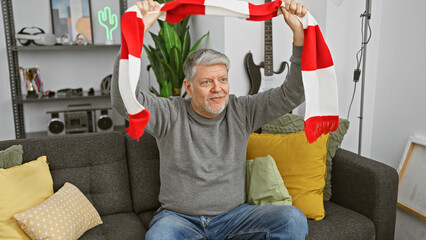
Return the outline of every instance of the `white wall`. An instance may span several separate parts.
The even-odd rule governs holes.
[[[410,8],[410,12],[401,12],[401,5],[396,1],[382,1],[382,19],[380,29],[376,34],[380,35],[378,55],[374,106],[374,117],[371,141],[371,157],[396,168],[399,164],[407,142],[410,136],[426,137],[426,78],[423,71],[426,63],[426,49],[423,45],[426,41],[426,28],[421,26],[426,22],[426,16],[423,12],[426,8],[426,2],[418,0],[404,1],[404,5]],[[403,211],[398,209],[397,216],[396,239],[426,239],[426,222]],[[423,190],[426,186],[426,183],[422,183]]]
[[[410,135],[426,136],[426,77],[423,72],[426,62],[426,49],[423,45],[426,41],[426,28],[421,26],[426,20],[424,13],[426,2],[410,0],[403,3],[408,6],[413,6],[408,17],[400,17],[400,8],[388,1],[383,2],[382,22],[380,34],[380,44],[376,82],[374,124],[372,142],[372,156],[381,159],[393,167],[397,167],[401,158],[401,154],[394,154],[403,152]]]

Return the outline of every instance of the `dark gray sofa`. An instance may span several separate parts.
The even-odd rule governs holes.
[[[46,155],[48,160],[56,191],[66,182],[70,182],[79,188],[93,204],[101,216],[104,223],[86,232],[80,239],[99,239],[124,240],[143,239],[155,211],[160,205],[157,199],[160,185],[159,172],[159,155],[155,139],[146,132],[139,142],[130,139],[120,132],[111,132],[48,137],[37,139],[21,139],[4,141],[0,142],[0,149],[5,149],[14,144],[22,144],[24,152],[24,163],[33,160],[42,155]],[[362,157],[339,148],[333,160],[332,173],[332,197],[330,201],[325,203],[326,217],[320,221],[309,220],[309,234],[308,239],[323,240],[337,239],[350,240],[374,239],[389,240],[394,238],[398,177],[395,169],[373,160]]]

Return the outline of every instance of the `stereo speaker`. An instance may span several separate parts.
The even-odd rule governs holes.
[[[69,105],[67,110],[54,111],[46,112],[51,115],[51,119],[48,124],[48,135],[53,135],[76,134],[80,133],[103,132],[109,132],[114,130],[114,124],[112,118],[112,108],[94,108],[88,107],[84,108],[79,105]]]
[[[96,120],[96,131],[99,132],[106,132],[113,131],[114,126],[112,118],[112,111],[107,109],[97,109],[96,112],[97,119]]]
[[[51,119],[48,124],[48,135],[65,135],[65,128],[64,119],[60,117],[60,116],[59,112],[52,112],[51,115]]]

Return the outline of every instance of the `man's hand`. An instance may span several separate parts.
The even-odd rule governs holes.
[[[160,5],[157,1],[149,0],[145,0],[137,2],[135,4],[138,8],[142,14],[145,27],[144,32],[146,32],[156,21],[161,14],[160,9]]]
[[[286,22],[293,32],[294,36],[293,43],[297,46],[303,46],[304,40],[304,35],[303,26],[299,19],[296,17],[304,17],[308,10],[308,8],[295,0],[285,0],[285,7],[280,8],[283,14],[285,22]]]

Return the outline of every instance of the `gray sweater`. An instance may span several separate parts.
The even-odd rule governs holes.
[[[160,178],[161,184],[159,200],[163,208],[189,215],[217,215],[233,208],[245,202],[245,175],[246,151],[249,135],[263,125],[287,113],[299,105],[304,99],[304,92],[301,74],[301,59],[302,47],[293,46],[290,71],[283,86],[254,95],[237,97],[230,94],[228,107],[217,117],[211,119],[203,117],[195,112],[189,99],[184,99],[180,97],[160,98],[148,92],[137,92],[137,99],[152,114],[145,131],[153,135],[157,139],[160,155]],[[113,72],[111,95],[113,108],[127,119],[127,114],[118,89],[118,57]]]

